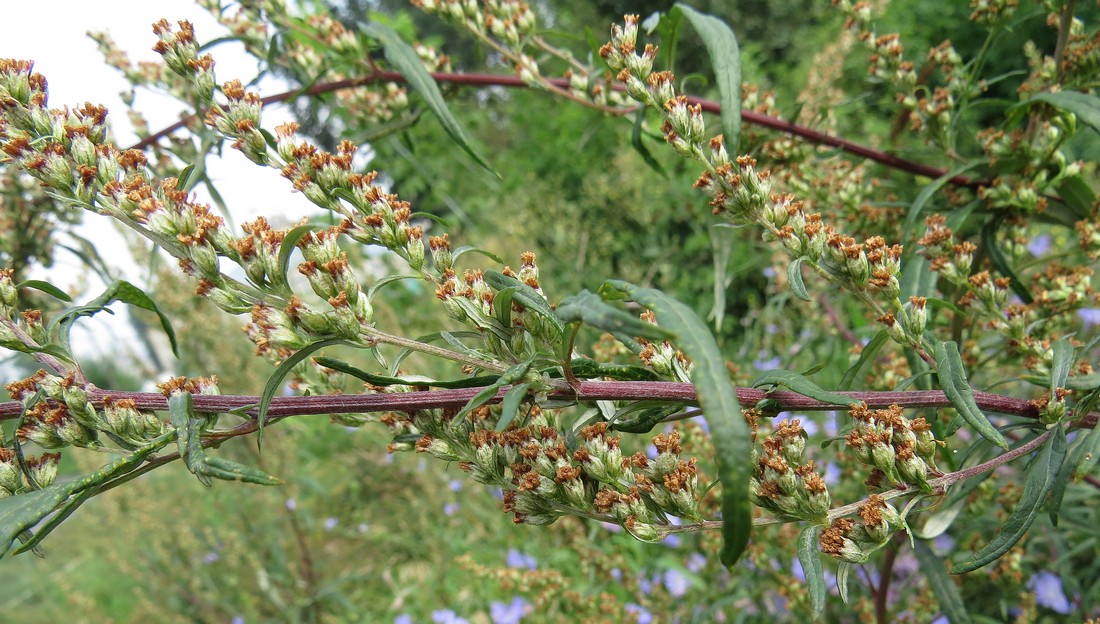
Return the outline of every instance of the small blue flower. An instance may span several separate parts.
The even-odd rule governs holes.
[[[324,530],[331,531],[338,526],[338,519],[330,516],[326,518],[323,524]]]
[[[677,548],[681,545],[682,539],[680,535],[676,534],[668,534],[660,543],[670,548]]]
[[[453,492],[457,492],[461,490],[463,486],[462,482],[457,479],[452,479],[448,485],[449,489]]]
[[[768,351],[761,350],[758,354],[756,360],[753,360],[752,365],[757,371],[766,371],[778,369],[781,365],[781,359],[777,356],[771,358],[766,360],[762,359],[768,355]]]
[[[653,621],[653,615],[644,607],[635,603],[628,603],[624,605],[624,609],[627,614],[635,615],[637,624],[651,624]]]
[[[413,618],[408,614],[399,614],[394,620],[394,624],[413,624]]]
[[[452,502],[444,505],[443,511],[445,515],[450,516],[457,512],[459,508],[458,503]]]
[[[285,504],[287,510],[291,511],[295,511],[298,505],[296,499],[292,498],[288,498]]]
[[[1100,308],[1084,308],[1077,311],[1078,316],[1083,320],[1086,327],[1092,327],[1090,326],[1100,325]]]
[[[622,571],[618,568],[613,568],[610,570],[610,574],[615,581],[621,581],[622,577]]]
[[[1051,246],[1051,238],[1049,234],[1042,234],[1032,239],[1027,245],[1027,248],[1033,255],[1037,257],[1045,255],[1049,250]]]
[[[933,540],[933,552],[941,556],[943,556],[953,551],[955,546],[955,540],[948,533],[942,533]]]
[[[835,485],[840,482],[841,470],[839,466],[832,462],[826,462],[824,466],[824,480],[827,485]]]
[[[672,597],[678,598],[684,595],[690,588],[690,579],[677,569],[669,569],[664,572],[663,577],[663,582],[666,589]]]
[[[231,624],[245,624],[245,621],[246,622],[244,617],[240,615],[235,615],[231,621]]]
[[[433,611],[432,616],[432,621],[436,624],[469,624],[468,620],[458,616],[453,610],[447,609]]]
[[[203,563],[207,565],[211,564],[219,560],[220,556],[217,552],[212,551],[203,556]]]
[[[791,571],[793,576],[795,576],[799,581],[804,582],[806,581],[805,573],[802,565],[800,559],[796,557],[792,561]]]
[[[535,570],[537,567],[537,560],[532,556],[515,549],[509,549],[506,556],[506,565],[511,568]]]
[[[518,624],[523,619],[529,603],[521,597],[515,596],[509,604],[495,601],[490,604],[490,618],[494,624]]]
[[[1048,571],[1041,571],[1032,576],[1028,583],[1028,588],[1034,592],[1037,604],[1061,614],[1069,614],[1073,609],[1064,591],[1060,576]]]
[[[692,553],[688,558],[685,566],[687,570],[697,574],[703,570],[707,562],[706,558],[701,553]]]

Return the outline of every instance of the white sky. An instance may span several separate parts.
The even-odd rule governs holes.
[[[74,0],[0,0],[0,57],[34,60],[35,70],[47,77],[51,107],[76,106],[86,101],[107,106],[115,140],[124,147],[137,140],[130,128],[119,93],[128,90],[128,84],[117,71],[106,65],[94,42],[85,35],[89,31],[107,31],[132,62],[159,59],[152,47],[156,40],[151,24],[164,17],[173,23],[184,18],[194,24],[199,44],[222,36],[227,32],[206,11],[190,0],[107,0],[78,2]],[[235,150],[226,149],[224,159],[210,159],[208,172],[232,212],[236,225],[260,215],[285,215],[291,221],[317,210],[299,194],[291,194],[291,185],[274,170],[257,167]],[[88,214],[81,234],[96,242],[109,265],[126,269],[123,276],[141,287],[145,272],[128,261],[113,225],[104,218]],[[229,43],[213,48],[218,83],[234,78],[247,82],[256,75],[256,63],[239,44]],[[153,132],[178,120],[184,106],[165,97],[139,91],[136,102]],[[79,289],[79,262],[63,252],[57,258],[59,267],[46,278],[71,293]],[[129,332],[122,318],[99,316],[86,325],[101,337],[97,342],[118,340],[117,332]],[[264,126],[270,129],[288,118],[280,108],[265,109]],[[269,81],[260,85],[261,96],[285,90],[285,86]],[[84,297],[96,295],[100,287],[95,285]]]

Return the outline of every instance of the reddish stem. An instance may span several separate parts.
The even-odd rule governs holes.
[[[268,413],[270,417],[416,410],[464,406],[482,388],[466,388],[403,393],[349,394],[273,398]],[[698,401],[692,384],[675,382],[582,381],[574,388],[551,391],[553,398],[574,398],[579,401],[614,400],[653,400],[694,404]],[[872,408],[881,408],[896,404],[904,408],[940,408],[952,406],[943,391],[876,391],[836,393],[865,403]],[[752,405],[766,398],[777,401],[776,411],[830,411],[844,408],[790,391],[765,392],[759,388],[736,388],[738,400],[744,405]],[[245,408],[244,412],[254,416],[260,397],[244,395],[193,395],[193,402],[197,412],[222,413]],[[1038,410],[1029,400],[982,392],[974,391],[976,403],[983,411],[1037,418]],[[161,393],[131,392],[93,389],[88,392],[88,398],[98,409],[106,397],[132,399],[140,410],[167,410],[167,400]],[[0,402],[0,420],[16,419],[23,409],[19,402]],[[1078,425],[1085,428],[1094,427],[1100,414],[1091,413]],[[493,401],[498,403],[511,386],[501,388]]]
[[[815,144],[827,145],[895,169],[933,178],[945,176],[949,171],[900,158],[878,150],[787,121],[752,111],[742,110],[741,117],[744,122],[787,133]],[[398,72],[379,71],[362,77],[315,84],[310,87],[292,90],[262,98],[264,105],[281,102],[305,95],[316,95],[339,90],[353,88],[376,82],[406,82],[405,77]],[[475,73],[431,73],[435,82],[469,86],[493,86],[515,88],[529,88],[527,84],[517,76]],[[189,116],[135,143],[131,149],[142,149],[183,127],[196,116]],[[701,105],[706,112],[720,113],[720,106],[717,102],[695,97],[688,97],[690,103]],[[982,180],[973,180],[960,175],[949,179],[953,185],[975,188],[988,183]],[[548,83],[563,89],[570,89],[569,80],[562,78],[547,78]],[[621,84],[615,84],[611,87],[619,91],[625,90]]]

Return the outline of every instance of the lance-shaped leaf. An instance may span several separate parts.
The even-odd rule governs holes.
[[[281,386],[283,381],[292,369],[311,354],[324,347],[339,344],[350,344],[342,339],[328,339],[304,347],[283,361],[276,369],[269,378],[262,393],[257,414],[257,446],[262,448],[262,439],[266,418],[272,399]]]
[[[32,288],[46,293],[57,299],[67,302],[73,301],[68,294],[52,284],[41,280],[26,280],[16,285],[16,288]]]
[[[716,17],[702,13],[685,4],[677,3],[672,12],[679,12],[689,21],[698,34],[708,52],[718,87],[721,112],[721,123],[727,151],[732,155],[738,153],[738,144],[741,125],[741,66],[739,48],[735,34],[726,23]]]
[[[318,365],[350,375],[370,384],[377,386],[403,385],[445,388],[450,389],[480,387],[492,384],[497,380],[499,376],[480,376],[448,381],[408,378],[402,378],[373,374],[336,359],[321,356],[313,359]]]
[[[1095,131],[1100,133],[1100,96],[1074,91],[1060,91],[1055,93],[1038,93],[1017,106],[1027,106],[1035,102],[1044,102],[1054,107],[1074,114],[1079,122],[1084,123]]]
[[[804,258],[795,258],[787,267],[788,280],[791,290],[799,299],[809,302],[811,298],[804,284],[801,272],[801,266]]]
[[[69,351],[69,343],[68,334],[76,320],[82,316],[91,316],[100,311],[104,310],[107,306],[116,301],[129,304],[153,312],[158,316],[163,329],[169,340],[173,352],[178,358],[178,345],[174,331],[169,320],[160,310],[154,301],[141,289],[124,280],[116,280],[100,295],[85,305],[72,308],[59,316],[50,326],[51,330],[56,325],[60,330],[60,335],[56,336],[56,341],[64,351]]]
[[[87,490],[93,495],[96,488],[117,476],[125,474],[140,465],[148,455],[160,449],[171,440],[171,434],[164,434],[126,456],[107,465],[93,473],[77,479],[53,484],[45,488],[0,499],[0,559],[14,552],[21,552],[36,545],[43,537],[60,523],[51,521],[44,526],[41,535],[34,535],[21,547],[16,547],[14,542],[56,510],[66,515],[71,514],[79,503],[69,504],[74,501],[82,502],[91,496],[81,496]]]
[[[935,354],[938,369],[937,373],[940,385],[946,396],[963,420],[990,442],[1007,450],[1009,445],[1003,436],[988,420],[977,406],[972,389],[967,381],[958,347],[954,341],[941,342],[935,344]]]
[[[501,291],[508,289],[513,289],[512,300],[535,312],[552,323],[560,334],[564,332],[564,326],[559,318],[550,307],[542,296],[530,286],[513,277],[507,276],[497,271],[489,270],[484,272],[484,281],[496,290]]]
[[[600,296],[583,289],[581,292],[566,299],[559,305],[555,312],[559,319],[566,323],[581,322],[590,326],[610,333],[626,345],[637,344],[634,337],[640,337],[652,340],[664,340],[676,335],[671,330],[643,321],[635,316],[609,304]]]
[[[192,394],[184,392],[176,392],[169,399],[169,418],[175,429],[178,450],[188,469],[206,486],[211,486],[211,477],[224,480],[233,480],[265,485],[278,485],[280,480],[256,468],[221,458],[208,456],[202,445],[201,435],[205,419],[197,416],[194,410]]]
[[[952,624],[969,624],[972,620],[966,609],[956,584],[947,573],[943,559],[935,554],[924,541],[916,541],[914,551],[923,573],[939,603],[945,615]]]
[[[773,385],[783,386],[796,393],[828,403],[838,405],[858,405],[860,401],[847,396],[827,391],[811,381],[803,375],[792,371],[780,370],[772,370],[763,373],[752,383],[752,387],[758,388],[762,386]]]
[[[524,362],[514,365],[503,373],[491,384],[485,387],[473,397],[455,416],[452,421],[452,426],[462,423],[468,413],[487,403],[494,398],[501,388],[516,382],[524,377],[534,362],[534,356]]]
[[[951,569],[952,574],[966,573],[980,568],[999,558],[1016,544],[1023,536],[1036,518],[1047,495],[1051,491],[1066,453],[1066,442],[1065,433],[1060,424],[1048,433],[1049,438],[1027,471],[1024,490],[1016,507],[1005,524],[991,540],[981,549]]]
[[[817,525],[809,525],[801,532],[798,541],[798,555],[810,595],[814,619],[819,620],[823,614],[826,602],[827,589],[818,546],[818,540],[821,527]]]
[[[450,138],[480,165],[495,176],[500,177],[474,149],[459,123],[449,109],[437,84],[414,49],[402,40],[394,30],[382,23],[376,21],[368,23],[360,22],[359,26],[364,33],[381,44],[386,58],[424,100]]]
[[[741,416],[739,404],[719,347],[706,325],[693,310],[658,290],[643,288],[623,281],[613,280],[605,283],[601,290],[611,296],[617,291],[654,312],[659,325],[674,332],[676,345],[694,362],[691,378],[711,432],[716,452],[719,478],[722,484],[723,546],[719,557],[724,565],[731,566],[739,559],[747,545],[751,529],[751,506],[748,495],[749,481],[749,466],[745,459],[751,455],[751,439],[748,427]]]

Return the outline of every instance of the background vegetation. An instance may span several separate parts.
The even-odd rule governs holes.
[[[500,491],[475,483],[454,464],[432,461],[421,454],[387,453],[388,433],[379,426],[346,427],[320,416],[288,419],[266,432],[262,455],[248,439],[227,441],[219,453],[285,479],[272,489],[220,482],[207,490],[183,470],[162,469],[91,501],[44,543],[46,558],[18,557],[0,564],[5,610],[24,622],[574,622],[729,622],[806,621],[811,604],[793,545],[799,529],[789,524],[757,530],[745,563],[728,571],[717,560],[720,537],[714,532],[673,536],[653,545],[637,541],[615,526],[566,516],[548,527],[515,526],[500,510]],[[493,177],[457,149],[428,112],[417,105],[397,133],[381,135],[388,123],[366,124],[334,92],[293,102],[305,134],[329,150],[342,139],[370,143],[370,163],[402,198],[445,222],[450,235],[512,260],[527,250],[538,254],[542,288],[555,300],[613,277],[660,289],[691,306],[713,327],[736,384],[747,385],[760,371],[821,369],[814,382],[833,389],[880,328],[859,301],[819,283],[808,306],[791,295],[783,250],[753,228],[716,228],[705,198],[692,188],[699,168],[647,138],[653,163],[631,148],[632,124],[533,89],[464,89],[448,86],[448,105],[499,177]],[[910,129],[889,81],[867,82],[868,55],[844,29],[845,13],[810,0],[694,3],[734,26],[743,54],[744,107],[869,143],[905,158],[951,169],[983,151],[972,133],[959,132],[957,163],[946,163],[943,146]],[[1100,554],[1095,485],[1085,482],[1067,488],[1057,531],[1044,515],[1018,546],[983,572],[953,578],[976,621],[1065,622],[1100,616]],[[156,370],[147,354],[154,350],[178,376],[218,373],[222,393],[257,394],[271,372],[233,318],[192,295],[193,282],[133,238],[135,261],[153,266],[146,289],[175,327],[182,353],[174,360],[157,341],[155,315],[135,312],[135,352],[94,354],[83,365],[98,387],[137,391]],[[880,166],[746,124],[741,149],[776,167],[778,182],[861,238],[896,228],[931,179]],[[989,40],[964,2],[873,2],[880,33],[897,31],[915,60],[949,36],[963,59],[984,58],[981,75],[993,77],[980,105],[960,110],[961,124],[969,131],[1003,118],[1029,68],[1024,42],[1046,51],[1057,44],[1046,6],[1028,2]],[[831,591],[825,616],[828,621],[929,621],[943,615],[935,594],[903,536],[852,576],[848,607]],[[56,240],[78,247],[71,211],[39,209],[51,200],[5,171],[0,184],[0,263],[22,272],[48,264]],[[300,4],[295,12],[330,12],[351,28],[366,15],[449,55],[454,69],[512,74],[498,56],[440,20],[393,0]],[[667,3],[563,0],[536,5],[548,39],[584,55],[624,13],[667,10]],[[943,533],[932,545],[940,556],[975,549],[1004,521],[1021,495],[1023,466],[977,485],[967,502],[971,525]],[[1042,282],[1040,261],[1077,242],[1074,232],[1038,215],[1004,210],[974,221],[1010,220],[1004,230],[1028,284]],[[393,333],[416,337],[445,323],[425,284],[410,280],[392,284],[376,304],[376,318]],[[976,340],[1004,340],[972,323],[963,344],[973,386],[990,390],[1005,377],[1006,355]],[[682,33],[676,71],[686,92],[714,95],[714,79],[700,40]],[[852,387],[886,391],[919,372],[900,348],[886,348]],[[842,450],[824,469],[834,501],[857,500],[862,489],[856,461]],[[843,418],[829,412],[799,415],[815,448],[838,435]],[[676,424],[704,473],[713,473],[710,441],[699,422]],[[1085,342],[1095,331],[1095,294],[1090,290],[1079,306],[1061,310]],[[353,262],[367,279],[391,271],[395,259],[347,246]],[[84,474],[103,463],[98,454],[65,453],[60,474]],[[930,198],[928,213],[958,209],[965,190],[948,188]],[[1088,162],[1100,140],[1087,132],[1066,151]],[[309,83],[289,66],[271,68],[294,88]],[[155,150],[167,162],[191,154],[183,144]],[[648,435],[623,440],[630,452],[652,450]],[[38,367],[28,359],[10,359],[5,368],[30,373]],[[1082,21],[1095,31],[1096,6],[1079,7]],[[435,363],[413,359],[409,369],[442,374]],[[942,77],[932,68],[917,68],[929,87]],[[31,294],[27,305],[49,308],[48,298]],[[1082,174],[1096,187],[1094,159]],[[173,88],[171,81],[150,81],[145,88]],[[913,388],[930,386],[927,376],[909,381]],[[966,450],[965,438],[945,452]],[[236,6],[223,12],[230,26]]]

